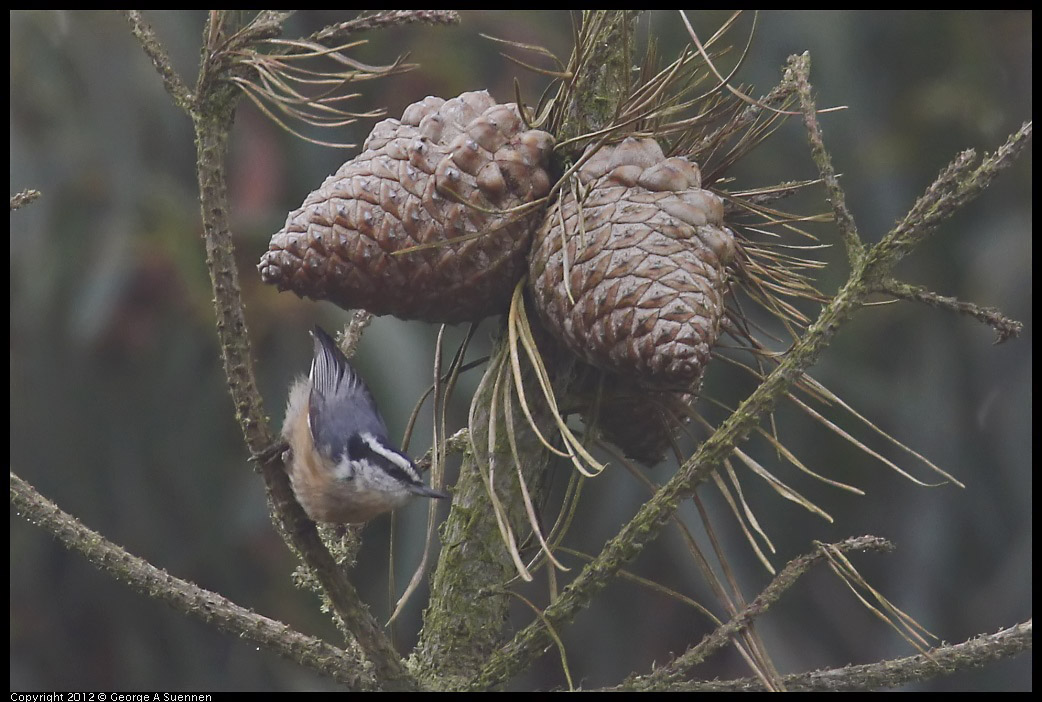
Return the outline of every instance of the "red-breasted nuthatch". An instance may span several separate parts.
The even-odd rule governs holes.
[[[447,494],[427,487],[420,479],[413,461],[390,443],[386,426],[364,381],[326,332],[317,326],[313,329],[314,355],[309,376],[298,380],[291,389],[282,432],[290,447],[289,475],[296,498],[312,520],[319,522],[360,523],[398,507],[415,495],[437,498],[449,498]]]

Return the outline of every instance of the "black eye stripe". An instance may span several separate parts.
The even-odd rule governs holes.
[[[367,461],[382,468],[392,477],[406,484],[418,484],[417,480],[399,465],[390,460],[385,456],[374,450],[361,436],[356,434],[352,436],[348,442],[347,451],[348,458],[353,461]]]

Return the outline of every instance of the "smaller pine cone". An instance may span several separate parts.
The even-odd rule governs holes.
[[[515,104],[497,104],[486,91],[464,93],[447,101],[431,96],[406,108],[401,120],[388,119],[376,124],[358,156],[344,164],[288,216],[285,227],[274,235],[258,267],[263,281],[302,296],[331,301],[347,309],[362,308],[374,313],[437,322],[474,321],[505,310],[517,280],[523,275],[532,232],[542,211],[503,212],[545,196],[551,184],[545,168],[554,143],[549,133],[525,129]],[[470,235],[468,240],[430,247],[395,256],[396,251],[424,244],[435,244]]]
[[[569,388],[569,400],[579,412],[588,427],[597,429],[602,436],[620,448],[627,457],[651,466],[660,462],[684,430],[697,397],[698,386],[684,391],[661,390],[647,387],[637,380],[598,369],[579,361],[573,372],[573,383]]]
[[[725,266],[734,255],[734,234],[724,226],[722,198],[702,188],[698,166],[684,158],[666,158],[655,140],[630,138],[616,145],[600,148],[579,171],[581,205],[567,189],[549,210],[536,237],[530,258],[529,282],[537,310],[548,328],[575,353],[593,365],[654,385],[688,390],[697,386],[720,331],[726,288]]]
[[[631,392],[613,393],[606,396],[602,402],[595,417],[585,417],[594,420],[600,431],[629,457],[649,466],[654,466],[663,459],[687,422],[688,414],[695,401],[695,393],[675,393],[634,388]]]

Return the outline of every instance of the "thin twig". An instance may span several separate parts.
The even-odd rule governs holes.
[[[371,30],[414,23],[437,24],[458,24],[460,20],[458,12],[449,10],[395,10],[360,16],[352,20],[328,26],[311,35],[310,39],[320,42],[333,41],[339,41],[351,35]]]
[[[887,293],[897,298],[923,303],[940,309],[944,309],[973,317],[993,328],[997,336],[994,344],[1000,344],[1018,336],[1022,330],[1023,323],[1005,316],[1000,310],[992,307],[981,306],[974,303],[961,301],[953,297],[946,297],[933,292],[922,286],[911,285],[891,278],[886,278],[876,287],[877,291]]]
[[[191,90],[187,87],[173,67],[168,55],[156,36],[154,31],[137,10],[123,10],[122,14],[131,26],[131,31],[141,44],[143,49],[150,59],[159,74],[167,91],[171,96],[177,106],[186,111],[190,111],[195,100]]]
[[[33,202],[41,196],[41,192],[34,189],[23,190],[11,197],[10,204],[10,210],[12,211],[16,210]]]
[[[830,156],[824,145],[821,128],[817,118],[817,110],[812,95],[809,81],[810,59],[809,52],[802,55],[790,57],[788,67],[785,74],[786,81],[794,83],[799,97],[813,157],[822,176],[834,213],[836,222],[846,245],[848,255],[852,268],[864,252],[864,246],[858,233],[855,221],[846,204],[844,191],[839,183],[839,179],[832,165]]]
[[[958,644],[939,646],[923,654],[862,665],[848,665],[841,668],[814,671],[783,676],[783,681],[788,691],[795,692],[828,691],[861,691],[892,688],[910,683],[934,679],[939,676],[979,667],[998,660],[1010,658],[1032,649],[1032,619],[992,634],[976,636]],[[676,684],[669,691],[714,692],[763,691],[763,686],[756,677],[722,681],[699,681]]]
[[[728,621],[708,635],[700,642],[668,664],[644,676],[634,676],[619,686],[618,690],[646,690],[661,689],[683,680],[692,668],[704,661],[747,627],[758,616],[765,612],[813,566],[827,560],[825,550],[819,546],[813,552],[791,560],[756,598]],[[878,537],[864,536],[847,539],[831,546],[842,551],[891,551],[895,547],[889,542]]]

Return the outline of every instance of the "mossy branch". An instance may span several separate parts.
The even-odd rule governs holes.
[[[633,676],[615,689],[622,690],[645,691],[670,689],[676,684],[685,685],[692,668],[706,660],[714,653],[730,643],[735,636],[752,624],[754,619],[764,613],[812,567],[828,560],[828,551],[820,546],[810,553],[791,560],[755,599],[729,620],[708,635],[699,643],[669,663],[644,676]],[[865,536],[847,539],[830,547],[842,552],[863,551],[878,551],[889,552],[895,550],[892,543],[877,537]]]
[[[338,42],[358,33],[372,30],[417,23],[432,24],[459,24],[459,11],[441,10],[392,10],[363,15],[352,20],[329,26],[313,34],[309,39],[319,42]]]
[[[1023,323],[1008,317],[996,308],[978,305],[975,303],[962,301],[952,297],[942,296],[923,287],[906,283],[890,278],[882,279],[876,289],[879,292],[886,293],[898,299],[919,302],[939,309],[943,309],[970,316],[991,327],[997,335],[995,343],[1000,344],[1018,336],[1023,328]]]
[[[137,592],[160,601],[189,616],[213,625],[220,630],[273,651],[277,654],[356,689],[377,689],[377,683],[367,665],[360,657],[298,632],[282,623],[257,614],[232,602],[223,596],[171,575],[123,549],[89,528],[38,493],[34,488],[12,472],[10,476],[10,492],[12,505],[21,516],[50,533],[66,548],[79,552],[93,566],[127,585]]]
[[[191,107],[194,97],[171,64],[169,57],[152,28],[141,15],[140,11],[134,10],[126,10],[121,12],[130,25],[131,31],[149,57],[160,76],[167,91],[171,96],[177,106],[184,110],[188,111]]]
[[[813,692],[864,691],[891,688],[917,682],[923,682],[964,670],[981,667],[995,661],[1012,657],[1032,649],[1032,619],[994,633],[976,636],[957,644],[939,646],[924,654],[860,665],[848,665],[841,668],[805,672],[783,676],[782,681],[788,692]],[[761,681],[755,678],[742,678],[723,681],[692,681],[671,687],[670,691],[701,692],[748,692],[765,690]]]

